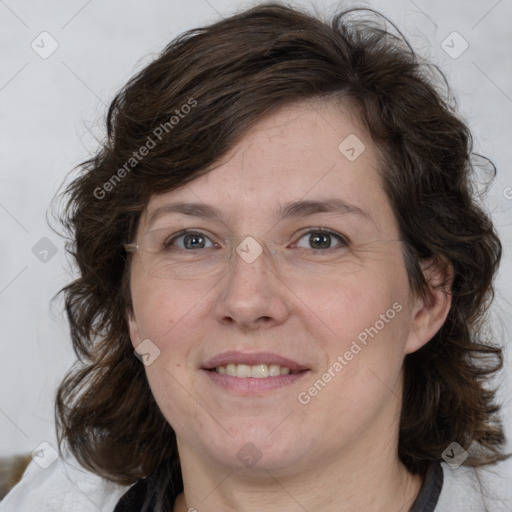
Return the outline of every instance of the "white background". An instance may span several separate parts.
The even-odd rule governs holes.
[[[49,302],[55,293],[72,278],[64,252],[63,241],[48,227],[46,210],[70,170],[97,148],[92,133],[103,135],[103,116],[114,95],[136,71],[146,64],[173,38],[187,29],[210,23],[254,3],[222,0],[150,0],[142,2],[114,0],[70,0],[66,1],[0,0],[0,39],[1,49],[0,84],[0,314],[1,324],[0,365],[0,456],[32,451],[42,440],[54,444],[53,399],[57,384],[74,360],[61,301]],[[475,138],[476,150],[491,157],[498,167],[498,176],[486,201],[504,242],[504,259],[497,282],[497,298],[492,310],[494,327],[501,342],[509,345],[512,328],[512,262],[510,257],[512,234],[512,113],[512,0],[495,0],[376,0],[362,5],[372,6],[395,21],[419,52],[440,65],[452,85],[464,117],[469,123]],[[500,400],[504,405],[505,424],[508,437],[512,439],[512,359],[507,346],[506,374],[500,380]],[[470,47],[456,60],[445,53],[440,44],[454,31],[460,33]],[[58,42],[58,49],[47,59],[41,58],[30,46],[44,30]],[[58,252],[46,262],[40,261],[31,250],[42,237],[50,238]],[[306,5],[328,15],[340,7],[354,4],[318,1]]]

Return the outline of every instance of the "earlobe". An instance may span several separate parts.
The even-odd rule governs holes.
[[[406,354],[414,352],[430,341],[443,325],[448,315],[451,305],[451,288],[453,280],[453,268],[450,263],[437,260],[430,259],[421,263],[422,270],[428,285],[428,289],[424,297],[418,295],[413,309],[411,313],[412,317],[411,321],[412,325],[405,349]]]
[[[131,309],[126,312],[126,318],[128,325],[131,342],[134,348],[139,345],[140,342],[137,323],[133,309]]]

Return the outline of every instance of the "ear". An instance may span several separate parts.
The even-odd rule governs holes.
[[[428,285],[428,289],[425,298],[420,296],[416,297],[412,313],[412,326],[406,343],[405,350],[406,354],[414,352],[419,349],[432,339],[442,326],[447,318],[451,305],[451,287],[453,280],[453,268],[451,264],[437,259],[430,259],[421,262],[422,271]]]
[[[132,307],[129,307],[126,312],[126,320],[128,324],[130,338],[133,347],[136,348],[140,343],[137,321],[136,322],[135,314]]]

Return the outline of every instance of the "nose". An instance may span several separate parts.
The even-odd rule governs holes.
[[[272,249],[259,244],[253,237],[247,237],[236,248],[233,252],[228,271],[219,284],[219,292],[215,308],[215,315],[218,322],[227,325],[235,325],[243,330],[253,330],[282,324],[290,315],[289,293],[271,260]]]

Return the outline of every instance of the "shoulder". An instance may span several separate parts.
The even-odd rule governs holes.
[[[35,510],[42,512],[62,512],[71,510],[79,512],[112,512],[120,498],[131,486],[122,486],[108,481],[81,467],[71,454],[66,453],[64,458],[58,457],[56,451],[48,444],[29,464],[21,480],[0,503],[0,512],[31,512]]]
[[[443,484],[435,512],[510,512],[512,508],[512,490],[510,486],[512,479],[512,459],[504,462],[477,469],[461,466],[453,468],[445,462],[441,464],[443,471]]]

